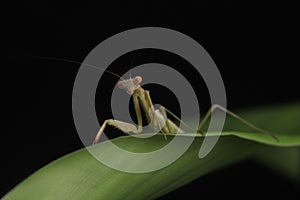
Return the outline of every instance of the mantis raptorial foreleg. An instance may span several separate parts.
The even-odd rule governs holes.
[[[97,134],[94,140],[93,144],[98,143],[105,128],[107,124],[108,125],[112,126],[126,133],[130,133],[129,132],[137,134],[142,132],[142,120],[141,107],[142,107],[144,111],[148,111],[145,113],[146,118],[149,123],[152,123],[153,127],[158,128],[160,132],[161,131],[165,133],[170,133],[165,125],[166,119],[164,119],[163,115],[158,111],[160,110],[154,110],[154,109],[149,93],[149,91],[143,91],[145,92],[141,95],[133,95],[133,101],[136,114],[138,123],[138,124],[137,128],[135,125],[117,120],[112,119],[106,120],[105,120]]]
[[[133,96],[133,101],[136,114],[138,122],[138,132],[140,133],[142,130],[142,120],[141,107],[139,101],[138,96]]]
[[[138,128],[132,124],[113,119],[105,120],[97,134],[94,140],[93,144],[94,144],[98,143],[107,124],[108,125],[112,126],[126,133],[130,133],[129,132],[137,134],[141,132],[142,130],[142,117],[141,110],[138,98],[137,96],[134,96],[133,99],[135,109],[138,122]]]
[[[125,122],[124,122],[117,120],[111,119],[107,119],[109,120],[105,120],[97,134],[94,140],[93,144],[94,144],[98,143],[101,137],[103,132],[106,127],[106,125],[109,125],[114,127],[126,133],[133,133],[138,134],[139,132],[139,130],[132,124]]]

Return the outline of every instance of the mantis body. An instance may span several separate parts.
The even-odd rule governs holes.
[[[172,121],[167,117],[167,113],[170,114],[178,120],[180,121],[180,119],[167,109],[161,105],[159,109],[155,110],[151,99],[149,91],[143,89],[140,85],[142,81],[142,77],[136,75],[136,77],[119,81],[117,85],[121,89],[125,90],[130,96],[132,94],[135,111],[137,116],[138,126],[125,122],[113,119],[105,120],[97,134],[94,140],[93,144],[98,143],[105,128],[108,125],[112,126],[126,133],[133,133],[137,134],[142,132],[142,119],[141,108],[144,112],[148,122],[154,129],[158,130],[165,135],[169,133],[183,133],[185,132],[181,129]],[[278,140],[274,135],[263,130],[248,122],[244,119],[223,107],[219,105],[213,105],[200,122],[196,132],[203,134],[205,134],[200,130],[208,119],[211,113],[217,108],[222,110],[233,117],[236,118],[242,122],[255,130],[263,133],[269,135],[278,141]]]
[[[166,108],[162,106],[157,110],[154,109],[150,95],[149,91],[143,89],[140,85],[142,81],[142,77],[138,76],[134,78],[125,79],[122,77],[110,71],[101,68],[96,66],[67,59],[53,57],[33,56],[17,56],[22,57],[32,58],[53,60],[79,64],[96,69],[105,71],[109,73],[122,79],[122,80],[118,82],[118,88],[125,90],[128,94],[133,96],[133,101],[138,121],[138,126],[128,123],[117,120],[111,119],[105,120],[97,134],[94,140],[93,144],[98,143],[104,130],[107,125],[113,126],[117,128],[126,133],[131,132],[137,134],[142,132],[142,119],[141,108],[145,112],[146,119],[151,126],[155,129],[165,134],[165,138],[167,133],[184,133],[184,131],[177,126],[174,122],[167,118],[167,113],[172,115],[176,119],[182,123],[187,126],[184,122],[183,122],[175,115]],[[263,133],[272,137],[277,141],[279,141],[277,137],[271,133],[261,129],[250,123],[241,117],[237,115],[223,107],[219,105],[213,105],[206,114],[199,124],[197,130],[200,134],[204,135],[201,129],[205,123],[209,118],[210,114],[216,109],[220,109],[233,117],[239,120],[253,129],[259,132]]]

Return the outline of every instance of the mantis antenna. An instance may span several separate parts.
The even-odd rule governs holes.
[[[16,57],[31,58],[41,59],[50,60],[61,61],[71,63],[78,64],[90,67],[96,69],[106,72],[107,72],[122,79],[122,80],[126,80],[121,76],[119,76],[119,75],[115,73],[97,66],[86,63],[81,62],[68,59],[62,58],[53,57],[41,56],[22,55],[12,55]]]

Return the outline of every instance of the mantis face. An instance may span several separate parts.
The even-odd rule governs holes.
[[[136,76],[136,77],[124,80],[118,82],[118,84],[117,84],[119,88],[124,90],[130,95],[132,95],[136,89],[138,89],[140,86],[141,81],[142,83],[142,77],[140,76]]]

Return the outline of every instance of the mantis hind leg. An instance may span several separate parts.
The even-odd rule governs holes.
[[[98,143],[104,130],[106,126],[107,125],[112,126],[126,133],[132,132],[137,134],[141,132],[139,129],[138,129],[132,124],[125,122],[124,122],[117,120],[111,119],[107,119],[109,120],[105,120],[97,134],[93,142],[93,144],[94,144]]]
[[[277,141],[279,141],[277,137],[273,134],[257,127],[253,124],[247,121],[241,117],[232,112],[225,108],[217,104],[216,104],[212,106],[201,121],[200,122],[198,126],[197,132],[204,134],[203,133],[201,130],[201,129],[205,123],[208,119],[210,115],[215,111],[213,110],[219,109],[223,111],[227,114],[235,118],[240,121],[254,130],[255,130],[264,134],[268,135],[272,137]]]
[[[162,128],[161,130],[164,134],[165,139],[167,140],[167,135],[165,134],[170,133],[171,133],[172,127],[171,127],[168,119],[167,116],[165,108],[162,106],[161,107],[160,105],[159,110],[164,120],[165,124],[165,130],[164,132]]]

